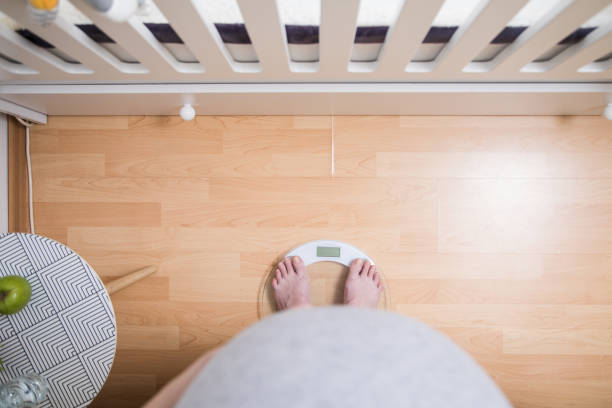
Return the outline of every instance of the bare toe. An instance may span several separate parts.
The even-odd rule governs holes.
[[[374,265],[371,265],[368,272],[368,278],[374,279],[375,267]]]
[[[289,273],[290,274],[295,273],[291,260],[288,256],[284,259],[284,263],[288,274]]]
[[[292,264],[295,271],[298,276],[301,276],[306,274],[306,269],[304,264],[302,260],[299,256],[294,256],[292,259]]]
[[[367,260],[365,260],[363,264],[363,267],[361,271],[360,275],[365,276],[363,277],[367,276],[367,274],[369,270],[370,265],[371,265],[369,261]]]
[[[363,260],[361,259],[354,259],[351,263],[349,269],[349,273],[348,278],[356,278],[359,274],[362,268],[363,264]]]

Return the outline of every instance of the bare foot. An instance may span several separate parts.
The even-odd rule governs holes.
[[[380,280],[380,276],[376,270],[375,265],[371,265],[369,261],[360,259],[355,259],[351,264],[345,286],[344,301],[345,305],[365,307],[376,308],[382,289],[382,285]]]
[[[278,264],[272,284],[277,305],[278,310],[282,310],[299,307],[304,307],[311,306],[310,299],[309,284],[309,280],[304,263],[299,256],[295,256],[291,259],[287,257]]]

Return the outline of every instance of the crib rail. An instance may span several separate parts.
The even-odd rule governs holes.
[[[554,10],[529,27],[490,61],[478,62],[473,60],[506,25],[529,0],[482,0],[465,24],[461,25],[434,60],[422,62],[411,61],[444,0],[405,0],[388,32],[377,60],[365,62],[351,61],[360,0],[321,0],[321,21],[319,31],[318,61],[300,62],[292,60],[288,48],[286,31],[280,18],[276,0],[237,0],[258,61],[238,61],[233,58],[212,21],[208,21],[201,9],[191,0],[154,0],[171,26],[197,61],[190,62],[180,61],[161,44],[143,23],[133,18],[123,23],[116,23],[95,12],[82,0],[71,0],[76,7],[138,62],[125,62],[61,16],[48,26],[41,26],[30,19],[24,0],[5,0],[0,3],[0,11],[42,39],[53,44],[75,60],[68,62],[21,37],[6,27],[0,26],[0,53],[9,58],[0,60],[0,80],[7,82],[71,81],[83,83],[106,81],[129,82],[405,82],[604,82],[612,80],[612,59],[595,62],[612,51],[612,22],[599,26],[584,38],[548,60],[537,62],[537,58],[595,14],[611,4],[611,0],[560,0]]]

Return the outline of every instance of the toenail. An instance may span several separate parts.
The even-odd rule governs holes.
[[[296,263],[301,263],[302,261],[300,257],[298,256],[294,256],[293,259]]]

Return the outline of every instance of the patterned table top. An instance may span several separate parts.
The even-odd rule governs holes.
[[[25,308],[13,315],[0,315],[0,357],[4,363],[4,370],[0,370],[0,381],[5,382],[19,375],[29,372],[35,372],[46,378],[50,384],[49,397],[39,406],[64,408],[86,406],[95,397],[102,387],[112,366],[116,345],[116,322],[111,302],[103,284],[95,272],[80,256],[64,245],[48,238],[31,234],[14,233],[0,235],[0,276],[18,275],[28,279],[32,289],[31,299]]]

